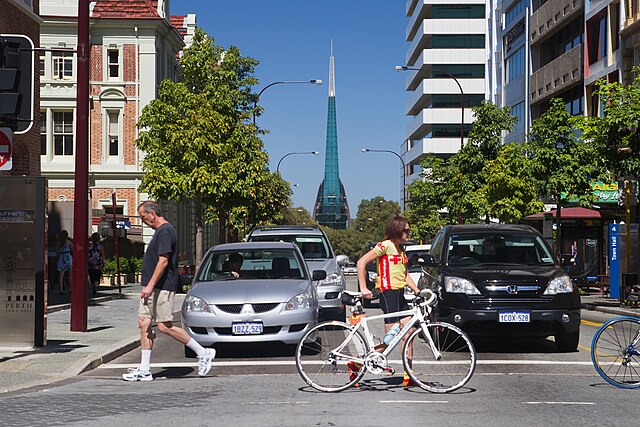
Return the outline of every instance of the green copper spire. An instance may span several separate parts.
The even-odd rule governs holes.
[[[329,60],[329,88],[328,111],[326,141],[325,166],[324,179],[319,188],[316,201],[314,208],[314,217],[318,223],[336,229],[347,229],[349,222],[349,210],[345,191],[339,177],[338,143],[337,134],[335,91],[334,64],[333,47],[331,43],[331,54]]]

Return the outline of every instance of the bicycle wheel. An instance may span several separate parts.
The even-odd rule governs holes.
[[[591,356],[595,369],[602,378],[610,384],[620,388],[640,388],[640,365],[639,348],[633,346],[632,342],[640,332],[640,319],[629,317],[618,317],[605,322],[598,330],[594,336],[591,349]]]
[[[431,323],[426,326],[432,338],[435,347],[441,354],[440,359],[436,359],[433,349],[423,333],[422,328],[417,328],[410,336],[403,347],[403,364],[411,379],[420,387],[433,393],[444,393],[453,391],[466,384],[473,374],[476,363],[476,353],[472,343],[466,334],[457,327],[446,323]],[[409,361],[409,352],[412,347],[413,361]]]
[[[307,332],[298,344],[296,351],[296,365],[299,373],[306,383],[318,390],[325,392],[336,392],[344,390],[356,384],[365,374],[365,369],[362,360],[369,350],[368,344],[359,331],[349,337],[354,327],[343,322],[337,321],[330,321],[319,324]]]

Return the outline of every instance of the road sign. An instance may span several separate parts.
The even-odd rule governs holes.
[[[121,229],[130,230],[131,228],[131,222],[127,220],[120,220],[116,221],[116,228]]]
[[[0,170],[12,170],[12,140],[13,134],[10,128],[0,128]]]

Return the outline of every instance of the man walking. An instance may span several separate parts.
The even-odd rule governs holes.
[[[141,334],[141,362],[138,368],[132,368],[121,377],[127,381],[149,381],[153,380],[150,370],[151,354],[155,338],[151,322],[155,319],[158,330],[166,334],[192,349],[198,357],[198,374],[203,377],[210,371],[212,362],[215,356],[215,350],[204,348],[179,327],[173,325],[173,301],[179,283],[178,270],[177,236],[174,228],[162,215],[159,205],[153,201],[147,201],[140,204],[138,212],[143,222],[155,230],[154,235],[144,255],[142,269],[142,283],[143,289],[140,294],[140,301],[138,315],[138,323]]]

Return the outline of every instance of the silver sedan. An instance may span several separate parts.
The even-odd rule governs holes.
[[[185,298],[181,311],[183,326],[192,338],[204,346],[211,346],[217,343],[260,342],[277,341],[287,344],[297,344],[306,331],[317,324],[318,314],[318,297],[313,281],[326,278],[325,270],[318,270],[310,274],[300,251],[295,244],[282,242],[249,242],[225,244],[214,247],[206,254],[196,274],[191,288]]]

